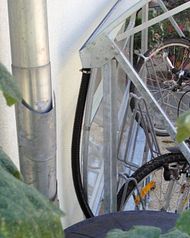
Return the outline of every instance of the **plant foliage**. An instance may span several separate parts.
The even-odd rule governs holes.
[[[170,231],[164,234],[161,234],[161,232],[160,228],[155,227],[151,226],[135,226],[129,230],[128,231],[124,231],[117,229],[114,230],[109,232],[106,237],[107,238],[190,238],[190,231],[189,224],[190,216],[190,212],[189,210],[185,212],[184,212],[178,220],[176,224],[176,227],[174,228]]]
[[[0,63],[0,89],[3,93],[4,96],[6,100],[7,105],[10,106],[16,103],[16,102],[20,102],[22,99],[21,93],[20,92],[16,81],[13,77],[4,66]]]
[[[19,171],[12,161],[11,161],[5,152],[1,149],[0,150],[0,167],[1,167],[6,171],[13,175],[14,177],[18,179],[23,180],[21,173]]]
[[[182,114],[181,114],[179,118],[178,117],[176,124],[177,128],[177,132],[176,139],[178,143],[179,141],[179,143],[186,139],[190,136],[190,112],[186,112]]]
[[[63,214],[60,210],[51,203],[42,195],[34,188],[26,184],[20,180],[21,177],[19,172],[15,166],[4,152],[0,150],[0,237],[3,238],[57,238],[63,238],[63,231],[60,219]]]
[[[180,230],[186,233],[190,236],[190,227],[189,223],[190,219],[190,211],[188,210],[189,211],[185,211],[183,214],[178,220],[176,224],[176,227]]]

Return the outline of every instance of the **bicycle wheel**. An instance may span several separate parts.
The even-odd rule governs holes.
[[[157,47],[151,50],[149,50],[143,55],[145,56],[140,56],[140,59],[137,64],[136,69],[142,79],[152,94],[170,119],[174,125],[177,117],[178,104],[180,99],[184,93],[190,89],[190,81],[188,80],[184,82],[179,89],[175,90],[177,78],[174,74],[172,74],[167,62],[166,61],[166,56],[177,70],[190,69],[190,42],[185,39],[172,39],[167,41],[166,41]],[[169,135],[163,126],[160,112],[154,110],[149,106],[149,111],[152,118],[156,134],[162,136]],[[189,103],[186,102],[184,98],[179,109],[180,114],[188,109],[189,109]],[[131,84],[130,91],[138,95],[139,94],[137,90],[133,84]],[[135,99],[131,103],[131,108],[134,109],[135,105]]]
[[[141,209],[150,210],[164,210],[170,212],[180,212],[185,209],[189,208],[189,194],[182,198],[184,194],[184,190],[186,186],[189,186],[188,176],[187,172],[189,168],[189,165],[186,160],[181,153],[171,153],[163,155],[151,160],[135,171],[132,176],[131,176],[127,187],[127,183],[123,184],[117,196],[118,200],[118,210],[132,210],[136,209],[143,210]]]
[[[107,115],[104,110],[106,105],[103,99],[103,82],[102,78],[103,72],[99,69],[93,69],[91,74],[83,72],[82,81],[76,111],[73,131],[72,144],[72,173],[76,194],[82,210],[87,218],[109,212],[106,206],[111,199],[105,196],[105,188],[107,184],[104,182],[105,174],[110,171],[103,171],[109,167],[105,160],[107,153],[105,154],[106,145],[111,142],[106,142],[105,129],[106,120],[104,120]],[[113,137],[118,138],[118,142],[115,143],[115,155],[111,158],[115,158],[112,164],[115,170],[113,182],[115,186],[114,193],[114,206],[113,210],[116,211],[117,205],[117,187],[120,182],[120,177],[127,168],[130,174],[136,170],[142,163],[149,160],[149,157],[159,153],[158,145],[152,135],[147,136],[144,131],[135,120],[135,116],[127,112],[131,112],[128,99],[129,87],[125,80],[125,74],[120,68],[116,68],[118,73],[116,90],[119,91],[117,99],[115,100],[118,110],[115,115],[118,130],[115,130]],[[143,118],[146,122],[147,122],[148,118]],[[122,75],[123,80],[120,79]]]

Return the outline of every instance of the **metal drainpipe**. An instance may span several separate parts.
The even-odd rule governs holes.
[[[23,97],[26,103],[25,105],[21,104],[16,107],[17,128],[19,148],[20,167],[26,183],[34,186],[43,194],[51,200],[55,200],[56,194],[56,138],[55,115],[55,107],[52,102],[53,102],[50,67],[49,50],[48,37],[47,14],[47,5],[46,0],[8,0],[8,7],[10,34],[12,61],[12,68],[13,74],[19,83]]]

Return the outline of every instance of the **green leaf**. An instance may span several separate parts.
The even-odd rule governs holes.
[[[190,137],[190,112],[186,112],[181,115],[180,116],[177,120],[176,122],[177,130],[176,140],[180,143],[187,138]]]
[[[2,149],[0,147],[0,167],[1,167],[5,170],[11,174],[16,178],[22,180],[23,180],[21,173],[19,171],[15,165],[12,161]]]
[[[119,229],[113,229],[115,230],[111,230],[111,231],[107,233],[106,238],[126,238],[127,236],[127,232],[125,231],[123,231]]]
[[[186,210],[188,211],[183,212],[177,221],[176,226],[177,228],[183,232],[188,233],[186,234],[190,235],[190,210]]]
[[[16,102],[20,102],[22,99],[21,93],[20,93],[18,85],[16,81],[13,77],[4,66],[0,63],[0,89],[3,93],[4,97],[5,97],[7,105],[10,106],[16,103]]]
[[[28,237],[33,238],[63,238],[63,231],[60,219],[63,213],[34,188],[31,186],[27,185],[20,180],[14,177],[14,170],[15,168],[12,163],[6,155],[5,157],[5,153],[1,151],[0,156],[0,222],[0,237],[7,238],[24,238]]]
[[[190,236],[188,234],[181,231],[177,229],[175,229],[165,234],[163,234],[159,237],[162,238],[190,238]]]
[[[115,230],[107,234],[106,238],[159,238],[160,236],[161,231],[160,228],[155,227],[151,226],[134,226],[134,228],[133,228],[128,231]]]
[[[7,105],[10,106],[11,106],[20,101],[22,101],[17,99],[13,97],[12,97],[9,95],[5,93],[3,93],[4,97],[6,100]]]
[[[160,228],[155,227],[151,226],[134,226],[134,228],[133,229],[128,231],[128,237],[133,238],[159,238],[160,236],[161,231]]]

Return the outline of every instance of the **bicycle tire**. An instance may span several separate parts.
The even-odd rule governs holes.
[[[75,117],[73,132],[72,141],[72,172],[74,185],[77,197],[80,205],[83,212],[87,219],[88,218],[95,216],[94,215],[91,209],[87,200],[86,195],[82,181],[80,166],[80,143],[82,127],[84,111],[86,102],[86,95],[88,90],[88,86],[90,79],[90,75],[88,71],[87,73],[83,73],[83,74],[79,95],[76,112]]]
[[[151,65],[151,60],[153,63],[153,57],[157,58],[156,57],[159,53],[165,49],[169,49],[169,47],[173,47],[178,46],[180,48],[181,47],[188,50],[189,56],[190,54],[190,42],[188,39],[181,38],[177,39],[170,39],[165,41],[158,46],[152,49],[149,49],[144,55],[144,57],[140,57],[140,58],[135,68],[137,72],[142,74],[143,69],[146,65],[147,69],[150,63]],[[159,93],[155,91],[155,81],[157,80],[153,79],[151,84],[146,83],[146,79],[143,78],[143,81],[147,84],[146,85],[155,97],[156,94],[158,94],[156,99],[159,101],[162,95],[164,97],[163,98],[167,97],[171,97],[171,102],[174,103],[176,102],[175,95],[178,95],[176,97],[180,96],[180,92],[177,94],[177,91],[174,95],[174,92],[172,95],[168,95],[172,93],[168,89],[168,94],[165,89],[163,89],[163,95],[159,94]],[[162,123],[158,124],[155,124],[160,121],[159,118],[160,112],[155,112],[155,111],[149,114],[152,114],[153,122],[156,135],[161,136],[168,136],[168,132],[163,128],[162,127]],[[171,107],[171,111],[174,115],[175,116],[171,115],[170,119],[171,119],[173,123],[175,123],[177,116],[177,105],[175,105],[176,109],[175,109]],[[131,83],[130,89],[130,93],[131,92],[135,94],[139,94],[133,83]],[[163,109],[167,112],[167,102],[161,102],[160,104]],[[135,99],[132,99],[131,102],[130,107],[131,105],[131,110],[133,111],[135,107]],[[156,76],[157,73],[158,72],[152,69],[153,74],[156,73],[154,76]],[[147,79],[151,83],[151,81],[148,74]],[[157,59],[159,65],[161,59]],[[151,76],[151,71],[147,73]],[[152,111],[151,107],[149,107],[150,112]],[[166,67],[166,65],[163,64],[163,67]],[[157,64],[152,67],[157,67]],[[155,114],[156,116],[155,121],[154,118]],[[162,74],[164,73],[160,70]],[[187,88],[188,91],[190,88]],[[152,87],[152,91],[151,91],[151,87]],[[174,98],[173,102],[172,98]],[[142,123],[141,126],[143,127]],[[159,75],[158,78],[160,77],[161,78]],[[155,65],[155,60],[154,63]],[[176,63],[177,65],[177,60]],[[160,67],[161,63],[159,66]],[[168,100],[167,98],[165,99]]]
[[[187,161],[184,156],[180,153],[169,153],[157,157],[144,164],[144,165],[136,170],[130,178],[135,179],[138,185],[139,184],[146,178],[153,173],[153,172],[158,170],[169,164],[176,163],[180,164],[180,165],[184,164],[188,164]],[[123,210],[122,205],[122,199],[123,193],[125,193],[125,197],[124,200],[125,204],[128,202],[131,195],[134,190],[136,185],[135,184],[133,181],[130,181],[126,190],[125,191],[125,187],[126,183],[123,184],[119,191],[117,195],[117,209],[119,210]]]

